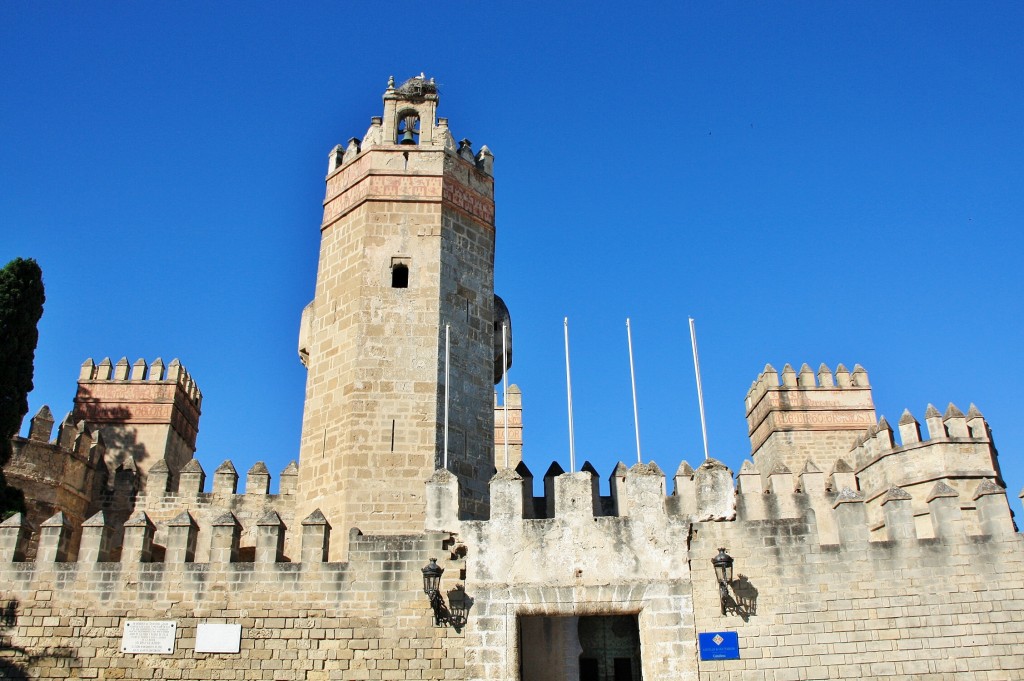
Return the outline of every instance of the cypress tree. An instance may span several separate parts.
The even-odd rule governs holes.
[[[38,338],[37,324],[42,314],[45,298],[41,269],[33,259],[15,258],[0,270],[0,467],[6,464],[11,454],[11,438],[16,435],[28,410],[28,395],[33,387],[33,361]],[[0,470],[0,516],[23,508],[23,500],[20,491],[8,488]]]

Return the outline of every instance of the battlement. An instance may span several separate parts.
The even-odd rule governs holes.
[[[859,503],[857,536],[876,541],[897,536],[932,537],[951,534],[942,526],[952,514],[946,505],[968,500],[973,507],[977,499],[986,498],[975,514],[956,516],[963,536],[1015,532],[1004,489],[989,479],[980,479],[962,493],[935,478],[922,497],[929,531],[919,532],[914,516],[884,517],[880,527],[872,527],[866,514],[870,500],[861,492],[857,476],[842,459],[827,477],[814,461],[808,461],[797,476],[781,463],[765,477],[747,460],[734,481],[731,469],[711,458],[695,469],[684,460],[676,471],[673,494],[666,494],[666,475],[655,462],[628,467],[618,464],[610,477],[611,496],[600,496],[596,471],[587,463],[580,472],[566,473],[555,462],[544,477],[544,497],[532,497],[533,477],[525,466],[499,471],[491,481],[491,518],[489,522],[523,521],[528,523],[567,522],[610,522],[628,520],[667,529],[678,523],[736,522],[790,520],[810,516],[815,518],[817,537],[822,545],[840,543],[840,508],[843,504]],[[428,484],[428,530],[457,532],[467,523],[458,521],[454,502],[458,497],[457,478],[441,471]],[[884,504],[907,501],[901,508],[910,508],[913,496],[895,482],[889,482],[878,500],[880,509]],[[936,515],[932,501],[936,495],[953,500],[944,503],[942,514]],[[911,492],[920,483],[909,482]]]
[[[1003,487],[983,479],[964,494],[940,480],[930,485],[923,501],[931,532],[921,536],[913,509],[914,496],[899,485],[889,485],[878,500],[884,532],[875,532],[868,521],[868,498],[858,490],[855,476],[839,467],[829,481],[813,461],[798,475],[779,465],[762,484],[762,475],[747,461],[734,482],[731,469],[711,458],[695,469],[684,461],[676,471],[674,491],[668,495],[666,475],[655,462],[616,467],[611,476],[612,496],[600,497],[594,467],[567,474],[554,464],[545,479],[545,497],[532,499],[532,476],[526,468],[500,470],[491,480],[491,520],[482,521],[458,520],[459,478],[441,470],[426,483],[427,532],[475,536],[497,527],[505,541],[549,534],[557,525],[583,526],[582,542],[591,530],[623,537],[658,537],[644,553],[665,543],[685,546],[691,525],[799,521],[808,537],[823,546],[875,541],[904,541],[940,538],[966,542],[969,537],[1013,535],[1015,531]],[[325,562],[330,544],[331,523],[318,508],[299,522],[294,515],[294,463],[282,471],[283,494],[269,495],[269,475],[260,462],[248,470],[245,494],[237,494],[238,474],[229,460],[215,470],[212,493],[201,492],[206,473],[195,459],[182,470],[179,490],[161,493],[152,486],[132,516],[119,527],[102,511],[83,521],[59,512],[39,524],[37,562],[208,563]],[[31,527],[20,514],[0,525],[0,563],[25,560]],[[962,514],[962,498],[969,498],[976,511],[973,517]],[[153,485],[167,472],[160,467],[153,470]],[[71,540],[80,533],[80,544]]]
[[[60,511],[40,524],[37,556],[28,558],[30,528],[20,512],[0,523],[0,570],[12,563],[31,563],[39,571],[52,564],[77,564],[81,569],[104,563],[119,563],[129,568],[149,564],[163,564],[165,572],[180,568],[186,564],[199,563],[208,565],[298,563],[307,566],[326,563],[333,529],[319,508],[301,521],[292,523],[271,509],[250,520],[236,510],[221,509],[211,516],[195,509],[180,511],[164,522],[144,510],[137,511],[118,528],[102,510],[83,522],[75,523]],[[404,543],[414,544],[439,538],[441,533],[423,533],[413,536],[364,537],[358,529],[348,531],[348,557],[359,556],[381,543],[391,544],[391,550]],[[447,563],[462,568],[461,557],[453,553]],[[297,550],[290,556],[285,548],[293,539]],[[76,549],[70,539],[78,532],[82,539]],[[245,539],[249,534],[254,544],[246,550]]]
[[[493,175],[493,155],[485,144],[477,153],[473,152],[471,142],[465,138],[456,143],[448,127],[448,118],[435,116],[439,99],[434,79],[422,74],[409,79],[397,88],[392,76],[383,97],[385,109],[382,116],[372,116],[370,126],[362,138],[351,137],[345,145],[336,145],[329,154],[328,176],[353,161],[367,150],[393,148],[407,156],[410,151],[434,149],[443,150],[452,156],[460,158],[488,176]]]
[[[125,381],[170,384],[179,386],[197,411],[201,408],[202,394],[193,378],[176,357],[166,367],[161,358],[156,358],[150,365],[142,357],[130,365],[127,358],[123,357],[114,365],[107,356],[97,364],[90,358],[82,364],[78,384],[92,384],[104,382],[121,382]]]
[[[211,491],[205,492],[206,474],[200,462],[193,458],[178,473],[176,485],[165,462],[158,462],[151,470],[146,491],[135,508],[145,513],[157,525],[156,540],[158,544],[163,542],[171,522],[182,513],[189,513],[206,533],[200,535],[201,540],[195,548],[197,560],[205,560],[212,549],[209,530],[226,511],[232,513],[242,528],[240,549],[244,555],[255,550],[259,520],[273,511],[287,527],[292,527],[295,516],[295,494],[298,482],[298,465],[293,461],[281,472],[278,494],[270,494],[271,476],[263,461],[256,462],[247,472],[243,492],[239,494],[239,476],[231,460],[225,460],[214,470]]]
[[[839,585],[846,578],[870,594],[902,579],[895,593],[903,595],[915,576],[912,565],[927,562],[926,574],[962,570],[967,555],[990,561],[996,556],[1021,554],[1021,538],[1014,532],[1004,494],[985,485],[976,489],[981,527],[970,527],[960,516],[956,492],[936,485],[928,502],[929,516],[935,527],[935,538],[918,538],[906,494],[894,488],[885,501],[886,534],[877,541],[870,535],[863,496],[850,486],[831,493],[817,467],[808,467],[797,482],[784,466],[773,472],[766,488],[756,487],[735,493],[728,468],[710,459],[696,469],[681,464],[675,503],[665,493],[666,476],[655,463],[617,467],[619,513],[601,516],[592,471],[556,474],[551,480],[554,515],[538,520],[523,513],[530,480],[512,469],[501,470],[491,479],[491,518],[485,521],[462,521],[444,525],[479,559],[466,562],[466,588],[479,603],[490,603],[467,634],[467,647],[484,650],[478,657],[494,661],[472,678],[503,678],[501,669],[513,663],[514,618],[539,617],[569,618],[616,613],[637,613],[641,636],[665,664],[656,679],[679,678],[667,650],[678,644],[691,616],[698,631],[744,627],[726,613],[773,627],[771,646],[794,630],[823,599],[838,601],[834,607],[848,613],[853,594]],[[442,472],[428,484],[427,504],[442,504],[458,498],[457,479]],[[719,547],[728,547],[736,562],[736,577],[719,589],[711,561]],[[435,518],[453,520],[451,509]]]
[[[834,373],[823,363],[815,373],[806,362],[798,372],[787,363],[780,374],[769,363],[752,385],[746,397],[746,414],[753,461],[761,472],[767,474],[779,463],[796,469],[811,457],[830,468],[836,456],[847,451],[856,434],[875,423],[875,411],[867,372],[857,364],[851,373],[840,363]]]
[[[910,496],[920,535],[928,536],[929,525],[924,518],[927,513],[927,499],[937,481],[957,491],[963,513],[969,520],[977,514],[973,492],[983,482],[1003,487],[990,429],[980,411],[972,403],[966,415],[951,402],[943,415],[930,403],[925,410],[926,437],[922,437],[921,425],[909,410],[904,411],[897,425],[900,441],[898,445],[893,430],[884,416],[855,439],[850,456],[876,525],[880,522],[882,498],[892,484],[899,486]]]
[[[55,422],[50,408],[44,405],[30,421],[28,437],[12,437],[12,457],[3,470],[8,482],[23,491],[26,501],[26,526],[33,534],[44,521],[58,511],[64,511],[73,523],[81,523],[93,507],[96,499],[105,487],[114,487],[115,479],[104,463],[106,447],[102,434],[89,427],[85,421],[76,421],[71,413],[67,414],[57,427],[56,435],[51,439]],[[135,475],[133,470],[126,475],[133,480]],[[29,549],[30,556],[35,550]]]

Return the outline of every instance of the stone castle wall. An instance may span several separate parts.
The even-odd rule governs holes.
[[[29,496],[29,512],[0,522],[0,678],[66,679],[563,681],[580,677],[580,654],[599,637],[613,638],[600,662],[605,672],[623,663],[647,681],[927,678],[1024,679],[1024,539],[1015,530],[988,425],[976,409],[926,409],[927,439],[909,411],[899,421],[900,445],[886,419],[877,420],[866,370],[765,368],[746,396],[752,454],[736,475],[718,460],[677,467],[671,495],[665,474],[655,462],[613,468],[605,497],[592,464],[566,474],[556,462],[543,475],[543,496],[533,497],[533,476],[522,460],[522,404],[519,390],[509,391],[509,462],[504,464],[505,413],[492,401],[499,305],[493,291],[494,232],[493,155],[465,140],[456,145],[444,118],[435,119],[438,89],[421,75],[384,94],[384,116],[330,155],[315,300],[302,312],[298,354],[309,370],[300,457],[282,472],[279,493],[271,495],[267,466],[254,464],[240,493],[238,472],[229,460],[216,467],[207,493],[205,470],[193,456],[202,394],[178,361],[84,363],[74,409],[50,442],[53,417],[41,409],[5,472]],[[121,648],[144,623],[173,623],[170,644],[152,653]],[[736,633],[739,659],[701,660],[699,633]],[[238,651],[210,651],[206,625],[236,626]],[[438,601],[426,595],[423,567],[435,558],[444,569]],[[725,549],[734,557],[734,577],[720,586],[710,560]],[[447,399],[452,422],[446,450],[442,430]],[[451,366],[444,365],[447,325],[451,325]]]
[[[269,478],[258,464],[248,475],[245,494],[234,494],[238,480],[229,461],[217,468],[211,493],[202,493],[201,466],[186,465],[175,493],[149,490],[120,536],[102,512],[83,524],[78,552],[71,551],[72,523],[61,513],[42,524],[37,558],[22,561],[25,531],[19,516],[0,525],[0,577],[7,617],[0,663],[42,678],[321,679],[518,679],[521,665],[545,671],[551,679],[574,678],[580,617],[618,615],[636,617],[644,679],[964,678],[1024,678],[1024,590],[1015,587],[1024,573],[1024,541],[1015,531],[1003,488],[986,479],[978,483],[970,501],[975,513],[965,516],[959,493],[940,479],[924,501],[932,536],[919,537],[912,497],[897,486],[878,499],[882,526],[874,529],[854,471],[820,472],[812,463],[798,476],[780,469],[765,477],[747,463],[735,488],[731,470],[711,459],[695,469],[682,463],[670,495],[665,475],[654,463],[614,469],[611,496],[601,497],[593,468],[563,475],[550,468],[544,497],[533,499],[528,469],[500,471],[490,482],[491,516],[487,521],[459,520],[459,478],[442,470],[426,484],[426,531],[410,535],[368,536],[350,532],[345,562],[326,562],[337,533],[321,513],[285,522],[289,495],[265,495]],[[465,627],[435,626],[419,569],[436,556],[444,568],[443,595],[462,582],[471,605]],[[119,651],[125,623],[140,620],[175,621],[178,627],[173,655],[132,654]],[[241,654],[196,652],[197,626],[208,622],[241,625]],[[700,661],[695,636],[705,631],[736,631],[740,641],[740,660]],[[710,560],[722,546],[735,558],[735,576],[724,616]],[[559,646],[519,648],[554,622]],[[281,486],[289,490],[295,471],[288,467]]]
[[[123,357],[113,364],[108,357],[96,364],[90,359],[82,364],[74,406],[74,421],[86,421],[92,428],[102,433],[106,447],[106,464],[110,471],[129,464],[137,471],[139,489],[144,488],[149,469],[161,461],[166,463],[173,477],[192,458],[195,451],[203,395],[187,370],[175,358],[167,365],[158,357],[151,364],[140,358],[131,364]]]
[[[197,679],[462,679],[464,662],[463,635],[451,629],[435,627],[422,588],[420,569],[431,556],[443,556],[450,539],[442,534],[350,538],[348,563],[323,563],[323,526],[312,525],[306,539],[319,544],[319,561],[311,550],[302,562],[273,562],[273,551],[257,555],[255,562],[228,562],[229,552],[216,552],[210,562],[183,562],[184,554],[168,552],[167,562],[140,562],[141,554],[125,554],[120,562],[95,561],[95,553],[76,562],[10,563],[7,555],[2,573],[6,619],[0,626],[4,644],[0,650],[0,678]],[[122,653],[120,649],[126,620],[174,621],[178,626],[173,654],[163,655]],[[229,623],[242,625],[239,654],[196,653],[198,624]],[[5,524],[3,542],[12,528]]]
[[[885,503],[885,531],[879,541],[871,540],[864,497],[849,488],[826,492],[824,474],[808,473],[799,493],[792,475],[775,476],[768,488],[736,494],[722,483],[732,476],[714,462],[697,469],[683,501],[664,496],[665,478],[655,465],[635,466],[622,478],[621,501],[630,509],[625,516],[599,516],[594,511],[607,505],[594,495],[593,474],[582,472],[554,478],[553,518],[531,519],[523,517],[524,478],[506,470],[492,481],[492,519],[488,522],[462,522],[459,536],[468,548],[467,589],[480,604],[466,637],[468,679],[518,679],[521,658],[541,655],[548,679],[576,678],[578,659],[518,648],[526,617],[574,618],[610,614],[637,615],[645,680],[676,679],[1000,678],[1024,678],[1024,659],[1017,654],[1024,641],[1024,590],[1015,586],[1024,571],[1024,539],[1014,531],[1005,494],[980,485],[978,525],[963,522],[956,496],[935,496],[928,504],[934,537],[917,538],[910,500],[894,493]],[[740,642],[740,660],[700,661],[696,653],[697,632],[737,631]],[[727,613],[723,614],[711,558],[724,546],[736,560]],[[572,635],[573,626],[558,632],[561,639]],[[735,504],[735,519],[722,517]]]
[[[26,524],[30,532],[36,533],[43,522],[58,512],[65,512],[74,524],[79,525],[98,508],[103,489],[108,479],[108,472],[103,462],[105,448],[101,436],[92,432],[85,423],[75,423],[70,413],[59,426],[56,436],[51,440],[54,420],[48,407],[44,406],[31,420],[28,437],[16,437],[12,439],[12,457],[3,470],[8,483],[22,491],[26,501]],[[34,555],[34,546],[27,549],[29,556]]]

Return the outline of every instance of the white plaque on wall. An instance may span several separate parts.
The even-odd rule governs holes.
[[[137,654],[170,654],[174,652],[176,628],[176,621],[124,621],[121,648],[121,652]]]
[[[240,653],[241,624],[199,623],[197,629],[195,651],[205,653]]]

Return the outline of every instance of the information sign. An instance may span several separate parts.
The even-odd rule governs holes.
[[[197,627],[195,651],[205,653],[240,653],[241,624],[200,623]]]
[[[165,655],[174,653],[176,626],[176,621],[125,621],[122,634],[121,652],[135,654],[158,654]]]
[[[721,660],[740,659],[738,637],[738,632],[710,632],[698,634],[699,647],[701,660]]]

